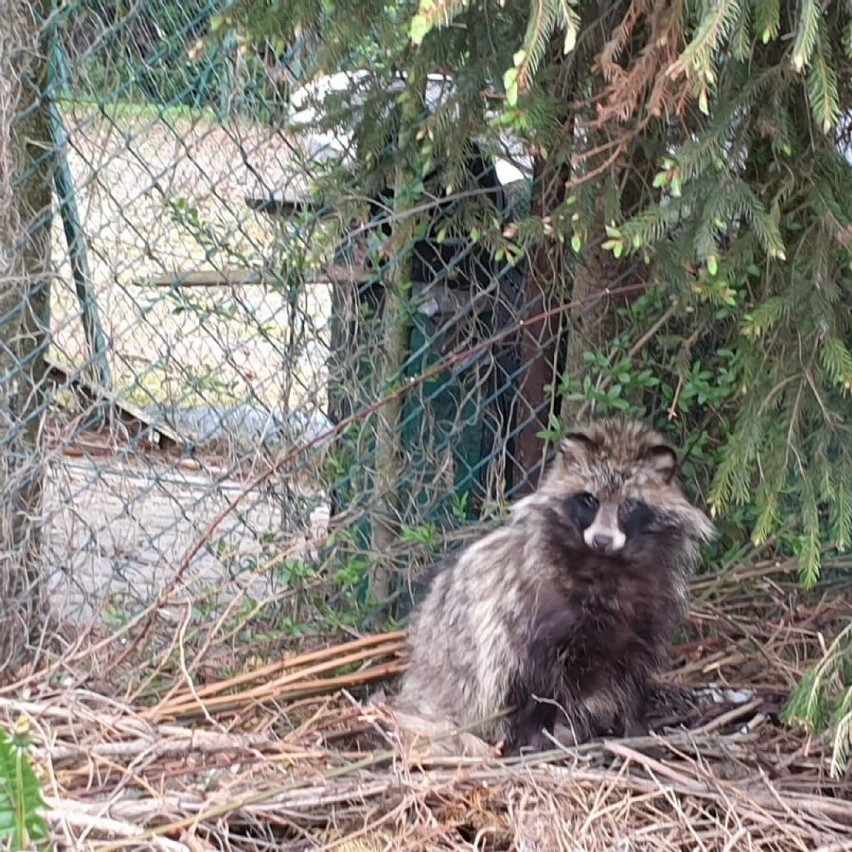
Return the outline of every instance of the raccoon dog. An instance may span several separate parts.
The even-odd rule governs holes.
[[[571,729],[576,742],[612,731],[633,735],[644,732],[644,701],[650,676],[658,668],[686,606],[686,581],[701,544],[714,535],[709,519],[685,499],[676,480],[677,456],[663,438],[640,423],[613,417],[573,431],[561,441],[558,456],[535,493],[516,502],[507,524],[471,544],[437,573],[426,598],[413,614],[408,628],[409,667],[404,676],[397,704],[423,716],[444,719],[471,729],[492,742],[503,741],[508,752],[545,747],[557,721]]]

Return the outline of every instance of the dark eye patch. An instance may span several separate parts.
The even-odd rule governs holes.
[[[567,511],[569,516],[579,530],[584,530],[591,525],[594,520],[597,513],[599,502],[595,496],[587,492],[583,492],[569,496],[567,502]]]
[[[585,492],[575,495],[578,502],[583,509],[596,509],[598,505],[598,501],[595,496],[587,492]]]
[[[654,520],[654,512],[647,504],[638,500],[628,500],[620,505],[618,513],[619,525],[629,539],[647,530]]]

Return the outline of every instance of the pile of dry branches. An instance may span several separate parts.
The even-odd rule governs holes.
[[[34,761],[43,780],[51,824],[60,848],[193,850],[332,849],[631,850],[852,849],[852,777],[833,779],[828,775],[830,744],[784,727],[777,715],[792,685],[834,632],[852,616],[852,595],[832,589],[803,594],[773,566],[730,577],[725,588],[703,581],[695,584],[689,641],[676,647],[670,683],[687,688],[691,697],[658,722],[659,733],[642,739],[602,741],[514,760],[491,753],[476,757],[433,757],[402,731],[382,700],[367,699],[365,685],[388,681],[400,668],[401,633],[370,636],[291,657],[221,682],[174,685],[154,701],[123,702],[80,686],[52,689],[49,671],[0,692],[0,712],[7,723],[24,713],[30,720]]]

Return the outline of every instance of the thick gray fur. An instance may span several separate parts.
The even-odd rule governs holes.
[[[409,663],[396,704],[409,712],[467,727],[491,742],[505,741],[509,750],[544,747],[544,731],[559,723],[572,729],[578,742],[620,725],[629,734],[643,729],[642,701],[650,674],[663,663],[667,646],[686,607],[686,582],[702,544],[714,535],[709,518],[685,499],[676,481],[676,455],[660,435],[638,422],[616,418],[598,421],[571,433],[561,443],[560,452],[535,493],[516,502],[505,525],[466,547],[435,576],[427,597],[411,617],[408,630]],[[584,542],[582,525],[570,516],[569,504],[579,494],[593,494],[599,508],[594,524],[616,526],[624,515],[621,506],[642,506],[641,531],[613,529],[617,543],[603,533]]]

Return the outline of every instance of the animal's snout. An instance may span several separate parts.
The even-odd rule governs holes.
[[[618,505],[613,502],[601,503],[594,521],[583,532],[583,537],[586,545],[589,549],[602,554],[611,555],[620,551],[624,548],[626,541],[626,535],[618,526]]]
[[[606,552],[612,551],[614,548],[614,538],[610,535],[598,533],[593,536],[593,548]]]

